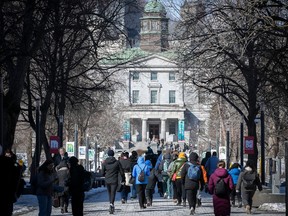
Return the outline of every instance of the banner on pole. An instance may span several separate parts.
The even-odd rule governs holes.
[[[50,149],[50,153],[52,153],[57,154],[58,152],[58,150],[60,146],[60,138],[57,136],[50,136],[50,143],[49,141]]]
[[[86,146],[79,146],[79,152],[78,150],[79,154],[78,159],[86,159]]]
[[[74,156],[75,149],[74,148],[74,142],[66,142],[66,151],[68,155],[68,157],[70,157]]]
[[[244,154],[254,154],[254,137],[252,136],[245,136],[244,139]]]

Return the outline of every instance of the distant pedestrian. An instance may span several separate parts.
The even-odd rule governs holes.
[[[202,170],[199,164],[198,163],[198,159],[199,157],[197,153],[193,152],[189,155],[189,162],[185,163],[185,164],[181,171],[181,177],[184,181],[184,185],[185,191],[189,206],[190,211],[190,215],[194,215],[195,213],[196,204],[197,200],[197,193],[200,185],[200,190],[203,190],[205,184],[203,175]]]
[[[125,178],[124,172],[122,167],[119,161],[115,159],[114,155],[114,151],[111,149],[107,152],[108,156],[103,162],[102,167],[102,173],[105,178],[106,185],[107,187],[110,204],[109,209],[109,214],[113,214],[115,210],[114,203],[117,189],[119,182],[119,174],[121,178],[121,183],[124,182]]]
[[[209,192],[208,191],[208,179],[206,170],[204,165],[201,164],[201,166],[199,161],[197,161],[197,162],[199,166],[200,164],[201,169],[204,182],[205,186],[204,184],[205,193]],[[201,196],[200,190],[198,190],[197,195],[197,206],[200,207],[202,205]]]
[[[148,183],[148,176],[150,175],[150,171],[149,167],[145,164],[145,160],[143,156],[140,156],[137,161],[137,163],[134,167],[132,172],[132,176],[135,178],[137,191],[138,195],[139,205],[140,205],[140,209],[142,209],[146,208],[146,204],[145,206],[146,201],[145,194],[146,186]],[[144,178],[141,182],[139,176],[141,176],[140,173],[141,175],[143,170]]]
[[[53,160],[51,160],[47,159],[39,168],[37,178],[37,182],[36,193],[38,201],[39,207],[39,216],[50,216],[52,211],[52,204],[53,186],[58,180],[57,176],[54,172],[54,164]]]
[[[214,212],[215,216],[229,216],[231,212],[230,197],[230,192],[232,191],[233,187],[233,182],[231,177],[228,172],[225,168],[225,162],[221,160],[217,163],[217,168],[210,177],[208,185],[209,191],[213,196],[213,202]]]
[[[158,174],[158,173],[152,165],[151,161],[150,160],[146,160],[145,162],[146,166],[150,169],[150,174],[148,178],[148,183],[146,187],[145,193],[147,204],[147,206],[152,206],[153,200],[153,195],[155,192],[155,187],[158,180],[159,178],[161,181],[161,175]]]
[[[68,181],[70,177],[70,171],[69,173],[68,163],[65,161],[61,161],[57,166],[56,168],[56,172],[59,180],[58,181],[58,185],[64,188],[65,189],[61,192],[58,192],[57,195],[59,197],[60,201],[61,213],[66,213],[68,212],[69,198],[69,189],[66,184]]]
[[[205,154],[205,158],[202,159],[201,164],[201,165],[205,167],[206,163],[211,156],[211,152],[209,151],[208,150]]]
[[[174,181],[172,181],[173,171],[172,172],[174,165],[174,164],[178,157],[178,152],[174,152],[172,155],[172,159],[171,163],[170,163],[167,171],[172,185],[172,195],[174,203],[177,203],[177,193],[176,182]]]
[[[233,208],[234,207],[236,206],[235,201],[235,199],[237,196],[238,208],[241,208],[242,206],[242,202],[241,195],[240,193],[236,193],[236,188],[239,176],[241,171],[241,167],[239,163],[233,163],[231,167],[229,169],[229,174],[231,175],[233,182],[233,186],[234,184],[233,190],[231,192],[230,197],[232,204]]]
[[[236,192],[239,193],[241,192],[243,205],[244,205],[247,214],[251,214],[251,212],[253,201],[253,197],[257,188],[260,192],[262,189],[262,185],[260,179],[253,162],[252,160],[248,160],[244,169],[240,174],[238,180],[236,188]]]
[[[131,166],[131,169],[130,169],[132,173],[134,167],[137,163],[138,155],[136,151],[132,151],[131,154],[130,158],[129,158]],[[136,183],[134,180],[134,182],[131,186],[131,199],[136,199],[137,197]]]
[[[172,172],[175,177],[174,179],[172,176],[172,181],[175,181],[176,187],[177,204],[176,205],[180,206],[182,203],[182,197],[183,199],[183,206],[186,207],[186,195],[184,186],[182,181],[184,180],[181,177],[181,171],[185,164],[187,160],[186,156],[184,152],[180,152],[177,159],[175,160],[173,165]]]
[[[207,172],[207,174],[208,180],[210,177],[214,172],[217,168],[217,163],[218,165],[219,160],[217,156],[217,154],[218,153],[214,152],[212,153],[212,157],[210,157],[207,161],[205,165],[205,168]]]
[[[69,157],[68,166],[69,164],[70,177],[68,181],[67,185],[69,188],[69,192],[71,196],[72,215],[76,216],[83,216],[83,204],[85,196],[84,191],[84,175],[85,171],[83,166],[78,164],[79,160],[75,157],[73,155],[70,159]]]
[[[161,173],[163,181],[163,185],[164,199],[168,198],[168,199],[172,198],[172,186],[171,179],[168,174],[168,170],[169,166],[172,161],[170,152],[166,152],[168,153],[165,153],[164,157],[159,166],[159,172]]]
[[[123,188],[121,192],[121,200],[122,204],[123,204],[127,203],[128,194],[129,194],[131,190],[130,187],[129,180],[131,177],[131,163],[129,159],[129,153],[127,152],[123,152],[122,154],[121,152],[121,156],[119,161],[123,169],[123,170],[125,177],[125,185],[123,185]]]
[[[66,161],[64,162],[68,163],[69,158],[65,148],[63,147],[62,147],[58,149],[58,153],[54,155],[53,159],[55,167],[60,164],[61,161]]]

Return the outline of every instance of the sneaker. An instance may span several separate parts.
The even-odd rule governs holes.
[[[177,206],[181,206],[181,202],[177,202],[176,205]]]
[[[167,194],[165,192],[163,198],[166,199],[167,199]]]
[[[113,214],[114,212],[114,206],[111,204],[110,203],[109,210],[109,214]]]
[[[183,207],[186,207],[186,201],[183,202]]]
[[[199,208],[202,204],[201,199],[197,199],[197,205]]]
[[[125,199],[121,199],[122,204],[125,204]]]
[[[195,213],[195,209],[192,207],[190,211],[190,215],[194,215]]]
[[[249,205],[246,205],[246,212],[247,214],[251,214],[251,209]]]
[[[168,196],[167,195],[167,199],[170,199],[172,197]]]

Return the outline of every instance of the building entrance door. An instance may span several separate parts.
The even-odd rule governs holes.
[[[149,127],[149,136],[150,140],[157,139],[159,139],[159,124],[150,124]]]

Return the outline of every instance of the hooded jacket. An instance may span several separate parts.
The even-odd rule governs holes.
[[[234,185],[236,185],[238,181],[239,176],[241,171],[239,168],[233,168],[229,170],[229,174],[231,175],[233,182]]]
[[[148,166],[145,164],[145,160],[144,157],[139,157],[137,161],[137,164],[133,167],[132,176],[136,179],[135,184],[148,184],[148,177],[150,174],[150,166]],[[144,169],[145,177],[145,178],[143,182],[138,181],[138,177],[142,169],[143,171]]]
[[[114,158],[116,157],[110,156],[103,162],[102,167],[102,175],[105,176],[105,180],[107,184],[118,184],[118,175],[120,174],[123,182],[125,179],[125,177],[123,169],[119,161],[118,161]]]
[[[184,152],[180,152],[177,159],[174,162],[172,170],[171,174],[172,173],[176,173],[176,179],[181,179],[181,171],[183,167],[187,160],[185,156],[185,153]]]

